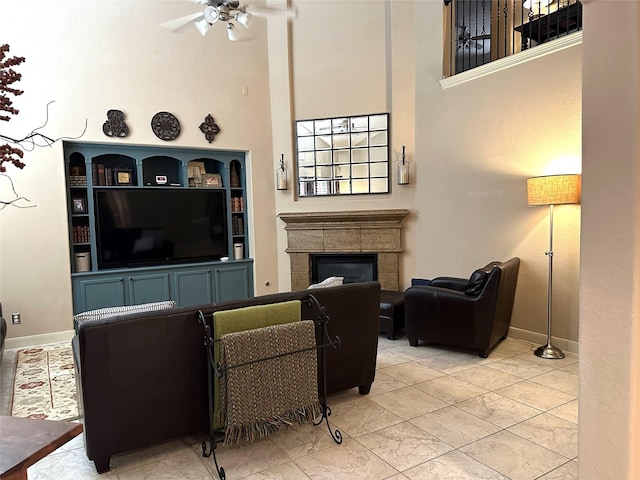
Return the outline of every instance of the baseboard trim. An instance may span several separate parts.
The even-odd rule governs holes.
[[[510,326],[508,335],[509,337],[529,342],[535,345],[546,345],[547,338],[546,334],[542,334],[517,328],[511,327]],[[552,336],[552,344],[566,352],[577,354],[579,353],[579,342]]]
[[[43,345],[45,344],[62,342],[71,340],[75,334],[75,330],[69,330],[67,331],[55,332],[51,333],[28,336],[9,338],[5,339],[5,348],[8,349],[22,348]]]

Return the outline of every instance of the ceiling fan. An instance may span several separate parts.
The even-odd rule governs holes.
[[[254,16],[262,16],[279,15],[292,19],[297,16],[297,9],[293,7],[267,7],[247,5],[240,5],[240,0],[190,0],[205,7],[202,11],[174,19],[159,25],[170,30],[175,31],[188,24],[194,22],[197,29],[204,36],[215,22],[225,22],[229,40],[234,41],[240,37],[242,31],[237,27],[237,23],[246,28],[250,28]]]
[[[491,40],[491,35],[487,33],[488,34],[484,34],[473,36],[471,35],[469,26],[457,26],[458,30],[457,45],[458,50],[465,49],[471,49],[472,47],[478,50],[484,49],[484,40]],[[479,39],[482,43],[478,42]]]

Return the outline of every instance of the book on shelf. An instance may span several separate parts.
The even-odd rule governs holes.
[[[98,164],[97,167],[98,181],[98,185],[102,186],[106,185],[105,172],[105,168],[103,164]]]

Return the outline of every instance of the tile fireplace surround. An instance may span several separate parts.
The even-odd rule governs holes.
[[[286,223],[287,239],[287,252],[290,258],[291,287],[293,291],[307,288],[311,282],[311,273],[310,254],[327,253],[376,253],[378,258],[378,280],[384,290],[398,290],[400,257],[403,251],[402,242],[402,221],[410,211],[404,209],[384,210],[282,213],[277,216]]]

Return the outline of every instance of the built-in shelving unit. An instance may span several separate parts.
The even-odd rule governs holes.
[[[64,154],[67,183],[70,259],[75,312],[104,307],[173,299],[181,306],[247,297],[253,294],[253,265],[248,247],[245,159],[244,152],[87,143],[64,142]],[[214,189],[220,191],[224,198],[226,243],[229,261],[210,259],[149,265],[126,265],[122,268],[105,268],[98,260],[98,248],[97,199],[100,192],[109,190],[126,192],[128,189],[152,189],[167,192],[171,189]]]

